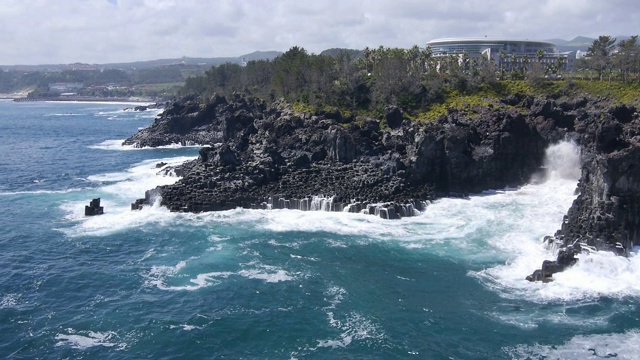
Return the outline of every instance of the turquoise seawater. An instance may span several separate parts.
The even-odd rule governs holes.
[[[541,359],[640,358],[640,257],[620,258],[604,253],[582,254],[579,264],[548,284],[528,283],[523,278],[554,254],[542,246],[542,237],[555,233],[573,199],[579,173],[577,148],[566,142],[549,149],[546,175],[521,188],[491,191],[464,199],[445,199],[432,203],[422,215],[392,222],[361,214],[317,212],[242,210],[197,214],[172,213],[158,206],[132,212],[129,204],[150,188],[178,180],[158,173],[157,162],[178,163],[197,156],[198,148],[172,146],[158,149],[134,149],[120,146],[120,141],[153,122],[156,112],[124,112],[125,104],[65,103],[17,103],[0,100],[0,358],[138,359],[142,358],[353,359]],[[89,218],[83,217],[84,205],[100,196],[106,214]]]

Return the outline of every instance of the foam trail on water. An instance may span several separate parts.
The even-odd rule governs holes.
[[[42,190],[26,191],[4,192],[0,192],[0,196],[10,196],[29,195],[52,194],[65,194],[74,192],[78,192],[83,190],[85,189],[79,188],[69,188],[71,189],[59,190]]]
[[[60,333],[55,336],[56,342],[55,347],[64,346],[69,346],[76,349],[84,350],[95,346],[114,347],[119,350],[123,350],[127,347],[126,343],[118,341],[118,335],[114,332],[110,331],[106,332],[82,331],[77,331],[70,328],[64,333]]]
[[[132,145],[123,145],[124,139],[115,139],[111,140],[106,140],[98,144],[89,146],[89,148],[103,150],[129,151],[144,150],[171,149],[194,148],[200,148],[210,146],[208,145],[188,145],[174,144],[156,147],[136,147]]]
[[[161,290],[172,291],[193,291],[212,286],[216,286],[222,283],[226,279],[232,277],[242,277],[248,279],[258,280],[267,283],[276,283],[295,280],[301,273],[291,273],[278,267],[265,265],[256,263],[243,264],[243,269],[236,271],[219,271],[199,273],[190,267],[192,261],[198,260],[198,257],[193,257],[186,260],[181,260],[175,266],[163,265],[153,265],[147,274],[143,274],[146,286],[154,286]],[[184,281],[188,278],[188,282]]]
[[[576,336],[562,345],[521,345],[511,348],[505,348],[504,350],[511,358],[518,359],[555,359],[578,360],[596,358],[611,358],[621,360],[634,360],[640,358],[640,331],[635,329],[621,334],[608,334],[600,335]]]

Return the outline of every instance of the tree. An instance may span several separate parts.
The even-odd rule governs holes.
[[[507,55],[505,50],[500,50],[499,56],[500,62],[500,80],[504,80],[505,76],[506,69],[505,66],[505,62]]]
[[[368,47],[365,47],[364,51],[363,52],[366,66],[366,70],[368,74],[374,70],[369,71],[369,64],[372,64],[373,62],[373,54],[372,50]]]
[[[559,75],[560,75],[565,66],[566,62],[566,57],[564,56],[558,56],[556,59],[556,74]]]
[[[433,51],[431,47],[427,45],[424,50],[421,51],[420,56],[420,62],[423,67],[423,73],[426,72],[431,72],[435,69],[435,65],[433,63],[432,65],[433,59]]]
[[[638,75],[640,64],[639,65],[640,57],[640,44],[638,44],[638,35],[635,35],[626,40],[621,40],[618,45],[619,52],[616,55],[616,64],[620,70],[622,81],[629,81],[632,74]]]
[[[615,47],[616,38],[602,34],[598,39],[594,40],[592,44],[587,51],[589,66],[597,72],[600,79],[602,82],[604,71],[607,69],[611,70],[611,60],[610,56]]]
[[[538,64],[539,63],[541,63],[543,59],[545,54],[544,50],[540,49],[539,48],[536,52],[536,56]]]
[[[525,54],[522,59],[522,73],[525,78],[526,78],[527,72],[529,68],[529,55],[527,54]]]
[[[511,76],[513,80],[516,80],[518,76],[517,59],[517,55],[514,53],[512,53],[510,57],[511,72]]]

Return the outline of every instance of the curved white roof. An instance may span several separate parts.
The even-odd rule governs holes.
[[[492,44],[522,43],[526,43],[555,47],[555,44],[547,41],[538,40],[518,39],[492,38],[480,37],[482,38],[476,38],[470,37],[466,38],[460,37],[462,38],[445,38],[435,39],[428,42],[427,41],[427,45],[436,45],[453,44],[457,43],[466,44],[474,43],[483,44],[494,43]]]

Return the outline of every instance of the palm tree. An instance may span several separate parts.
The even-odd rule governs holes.
[[[564,66],[566,61],[566,57],[562,56],[558,56],[556,59],[556,70],[558,75],[560,75],[561,70],[564,70]]]
[[[410,65],[412,69],[413,73],[421,71],[418,68],[419,63],[420,51],[419,47],[417,45],[413,45],[407,52],[407,56],[410,62]]]
[[[516,67],[517,61],[517,55],[514,53],[512,53],[510,57],[511,65],[511,75],[512,79],[515,79],[517,75],[517,65]]]
[[[423,65],[423,69],[431,71],[432,67],[431,64],[433,55],[433,51],[431,47],[428,44],[420,53],[420,62],[422,67]]]
[[[543,58],[544,58],[545,53],[544,50],[540,49],[539,48],[536,52],[536,56],[538,64],[539,63],[541,63]]]
[[[500,60],[500,68],[501,80],[504,80],[504,76],[506,71],[505,67],[505,63],[506,55],[507,55],[505,50],[500,50],[499,56]]]
[[[478,62],[476,58],[472,58],[470,62],[470,72],[473,77],[475,77],[479,75],[478,66]]]
[[[522,73],[525,78],[527,73],[529,61],[529,55],[527,54],[525,54],[522,59]]]
[[[469,70],[469,56],[466,52],[464,53],[463,53],[461,57],[462,67],[463,71],[465,71]]]
[[[365,47],[365,48],[363,51],[365,61],[366,65],[366,69],[367,73],[370,73],[369,68],[369,64],[372,63],[373,60],[372,53],[371,49],[369,47]]]

